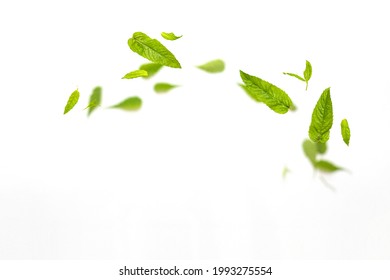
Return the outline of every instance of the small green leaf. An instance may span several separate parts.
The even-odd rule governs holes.
[[[306,67],[304,71],[304,77],[306,84],[306,91],[308,87],[308,82],[310,79],[312,75],[312,68],[311,64],[307,59],[306,61]]]
[[[88,108],[88,116],[99,106],[101,105],[102,92],[102,88],[100,87],[95,87],[92,92],[92,93],[90,97],[89,104],[87,108]]]
[[[119,103],[110,107],[111,108],[115,108],[124,110],[129,111],[134,111],[140,109],[142,105],[142,100],[138,97],[134,96],[136,97],[131,97],[126,99]]]
[[[162,32],[161,35],[164,39],[169,40],[176,40],[182,37],[182,34],[181,36],[177,36],[173,33],[170,33]]]
[[[325,154],[327,150],[327,144],[325,143],[315,143],[316,145],[317,152],[320,154]]]
[[[330,88],[326,88],[323,92],[318,101],[313,111],[312,116],[311,123],[309,129],[309,136],[312,141],[321,143],[325,143],[329,140],[330,130],[333,124],[333,110],[331,98],[330,93]]]
[[[245,88],[253,95],[255,99],[266,104],[269,108],[276,112],[276,113],[283,114],[287,113],[292,105],[292,102],[290,98],[283,90],[268,82],[257,77],[248,74],[240,70],[240,75],[245,85]]]
[[[216,73],[223,72],[225,68],[225,63],[221,59],[217,59],[208,62],[202,65],[196,67],[198,68],[205,71],[209,73]]]
[[[149,75],[142,78],[149,78],[155,75],[163,66],[161,64],[155,63],[145,63],[147,64],[143,64],[138,68],[141,70],[145,70],[148,74]]]
[[[155,92],[158,93],[165,93],[169,91],[174,88],[178,87],[178,85],[174,85],[166,83],[156,83],[154,87]]]
[[[141,77],[146,77],[148,76],[148,72],[144,70],[136,70],[131,72],[130,72],[125,75],[125,76],[121,78],[124,79],[131,79]]]
[[[181,68],[181,65],[172,53],[156,39],[152,39],[144,33],[140,32],[134,32],[133,37],[128,40],[128,44],[131,50],[137,53],[152,62],[174,68]]]
[[[343,170],[343,168],[339,167],[328,161],[324,160],[320,160],[315,163],[315,167],[319,170],[325,172],[333,172],[341,170]]]
[[[343,140],[346,144],[347,145],[349,146],[350,138],[350,130],[349,125],[347,119],[343,119],[341,123],[341,132]]]
[[[74,92],[72,92],[70,96],[64,109],[64,114],[68,113],[77,103],[79,99],[80,94],[77,88]]]
[[[285,166],[282,171],[282,175],[283,179],[286,179],[287,175],[287,174],[291,172],[290,169],[286,166]]]
[[[307,139],[303,142],[302,146],[304,153],[306,156],[310,161],[313,165],[314,166],[315,166],[317,153],[317,149],[315,143],[308,139]]]
[[[305,81],[305,79],[300,76],[296,74],[292,73],[283,72],[283,74],[291,76],[296,78],[302,81]]]

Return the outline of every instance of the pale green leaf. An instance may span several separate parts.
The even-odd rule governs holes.
[[[131,50],[137,53],[152,62],[174,68],[181,68],[181,65],[172,53],[156,39],[152,39],[144,33],[140,32],[134,32],[133,37],[128,40],[128,44]]]
[[[138,68],[141,70],[145,70],[148,74],[149,75],[142,78],[149,78],[155,75],[163,66],[163,65],[156,63],[145,63],[147,64],[143,64]]]
[[[79,99],[80,94],[77,88],[75,91],[71,93],[70,97],[69,97],[66,105],[64,109],[64,114],[68,113],[77,103]]]
[[[138,97],[134,96],[136,97],[131,97],[126,99],[119,103],[115,105],[111,106],[111,108],[115,108],[124,110],[129,111],[134,111],[140,109],[142,105],[142,100]]]
[[[306,156],[310,161],[313,165],[314,166],[316,162],[317,150],[315,143],[308,139],[307,139],[303,142],[302,146],[304,153]]]
[[[285,166],[282,171],[282,175],[283,179],[286,179],[287,175],[287,174],[291,172],[290,169],[286,166]]]
[[[164,39],[169,40],[176,40],[182,37],[182,34],[181,36],[177,36],[173,33],[170,33],[162,32],[161,35]]]
[[[208,62],[202,65],[196,67],[198,68],[205,71],[209,73],[216,73],[223,72],[225,68],[225,63],[221,59],[217,59]]]
[[[306,67],[304,71],[304,78],[307,83],[310,79],[312,75],[312,68],[311,64],[307,59],[306,62]]]
[[[300,76],[296,74],[292,73],[283,72],[283,74],[291,76],[296,78],[302,81],[305,81],[305,79]]]
[[[144,70],[134,70],[136,71],[132,71],[128,73],[123,77],[121,78],[124,79],[131,79],[141,77],[146,77],[148,76],[148,72]]]
[[[177,87],[178,87],[178,85],[174,85],[167,83],[156,83],[154,87],[155,92],[158,93],[165,93]]]
[[[327,144],[325,143],[317,143],[319,142],[315,143],[316,145],[317,152],[320,154],[325,154],[327,150]]]
[[[329,140],[330,130],[333,124],[333,110],[331,98],[330,93],[330,88],[328,88],[323,91],[313,111],[312,116],[311,123],[309,129],[309,136],[312,141],[321,143],[325,143]]]
[[[335,165],[332,163],[328,161],[324,160],[320,160],[315,163],[315,167],[319,170],[325,172],[329,172],[329,173],[341,170],[343,170],[343,168]]]
[[[95,87],[93,90],[89,100],[89,104],[87,108],[88,108],[88,116],[99,106],[101,105],[102,93],[102,88],[100,87]]]
[[[292,102],[290,98],[283,90],[268,82],[257,77],[248,74],[240,70],[240,75],[245,85],[245,88],[250,91],[253,96],[261,102],[265,103],[269,108],[278,113],[283,114],[288,112],[292,105]]]
[[[350,139],[351,133],[350,135],[350,130],[349,125],[347,119],[343,119],[341,123],[341,131],[342,137],[344,142],[349,146]]]

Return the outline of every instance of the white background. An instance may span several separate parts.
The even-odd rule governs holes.
[[[389,82],[390,44],[387,39],[390,21],[386,1],[89,1],[1,1],[0,9],[0,259],[221,259],[244,258],[291,259],[373,259],[390,258],[390,197],[388,127]],[[301,144],[306,137],[312,110],[322,91],[330,85],[335,119],[326,158],[350,171],[324,176],[334,190],[323,184],[302,153]],[[121,76],[147,62],[128,48],[127,40],[135,31],[142,31],[164,43],[182,63],[182,70],[165,68],[150,80],[121,80]],[[298,106],[298,112],[280,115],[249,99],[237,85],[240,81],[239,69],[267,80],[284,89]],[[133,113],[104,109],[127,97],[139,95],[144,101],[141,111]],[[92,89],[98,85],[103,87],[103,107],[87,118],[85,108]],[[220,74],[208,74],[193,67],[216,58],[226,60],[226,71]],[[313,75],[306,93],[303,83],[281,72],[302,73],[307,58],[313,64]],[[81,94],[79,103],[67,116],[62,114],[68,97],[77,87]],[[340,120],[349,119],[352,135],[350,147],[343,144],[340,133]],[[164,95],[158,95],[152,91],[155,82],[169,82],[182,86]],[[159,36],[162,31],[184,35],[180,40],[169,42]],[[281,175],[284,165],[292,170],[284,181]]]

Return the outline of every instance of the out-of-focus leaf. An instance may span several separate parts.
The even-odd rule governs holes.
[[[165,93],[177,87],[178,87],[178,85],[174,85],[166,83],[157,83],[156,85],[155,83],[154,89],[156,93]]]
[[[217,59],[208,62],[202,65],[198,66],[197,67],[209,73],[216,73],[223,72],[225,68],[225,63],[221,59]]]
[[[312,163],[314,167],[316,162],[317,151],[316,144],[311,141],[312,140],[307,139],[303,142],[302,146],[304,153],[311,163]]]
[[[93,90],[89,100],[89,104],[87,108],[88,108],[88,116],[99,106],[101,105],[102,93],[102,88],[100,87],[95,87]]]
[[[329,173],[341,170],[343,170],[343,168],[335,165],[332,163],[328,161],[322,160],[320,160],[315,163],[315,167],[319,170],[324,172],[328,172]]]
[[[149,75],[142,78],[149,78],[155,75],[163,66],[163,65],[156,63],[145,63],[147,64],[142,64],[139,68],[139,70],[143,70],[147,72],[148,74]]]
[[[142,100],[139,97],[135,96],[136,97],[130,97],[115,105],[111,106],[111,108],[121,109],[127,111],[135,111],[141,108],[142,104]]]

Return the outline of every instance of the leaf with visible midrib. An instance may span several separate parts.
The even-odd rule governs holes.
[[[174,85],[166,83],[157,83],[156,85],[155,83],[154,89],[156,93],[165,93],[177,87],[178,87],[178,85]]]
[[[202,65],[196,67],[198,68],[205,71],[209,73],[218,73],[223,72],[225,68],[225,64],[223,60],[219,59],[217,59],[208,62]]]
[[[163,66],[163,65],[156,63],[145,63],[147,64],[142,64],[139,68],[139,70],[145,70],[148,74],[149,75],[142,78],[149,78],[155,75]]]
[[[309,129],[309,136],[312,141],[321,143],[325,143],[329,140],[330,130],[333,124],[333,110],[331,98],[330,93],[330,88],[328,88],[323,91],[313,111],[312,116],[311,123]]]
[[[115,108],[124,110],[129,111],[134,111],[140,109],[142,105],[142,101],[139,97],[135,96],[136,97],[130,97],[117,104],[110,107],[111,108]]]
[[[343,140],[346,144],[347,145],[349,146],[350,136],[350,130],[349,125],[347,119],[343,119],[341,123],[341,132]]]
[[[172,53],[156,39],[152,39],[144,33],[140,32],[134,32],[133,37],[128,40],[128,44],[131,50],[137,53],[150,61],[170,67],[175,68],[181,68],[181,65]]]
[[[146,77],[148,76],[148,72],[144,70],[134,70],[136,71],[132,71],[128,73],[123,77],[121,78],[124,79],[131,79],[141,77]]]
[[[237,84],[244,90],[251,99],[257,102],[261,102],[262,101],[258,99],[257,95],[253,94],[252,93],[252,92],[248,90],[244,84],[239,84],[241,83]]]
[[[75,91],[71,93],[70,97],[69,97],[66,105],[64,109],[64,114],[68,113],[77,103],[78,102],[80,93],[79,92],[77,88]]]
[[[162,32],[161,35],[164,39],[169,40],[176,40],[182,37],[182,34],[181,36],[177,36],[173,33],[172,32],[170,33]]]
[[[328,161],[324,160],[320,160],[315,163],[315,167],[319,170],[325,172],[333,172],[341,170],[343,170],[343,168],[335,165],[332,163]]]
[[[90,97],[88,108],[88,116],[101,104],[102,88],[100,87],[95,87]]]
[[[290,98],[283,90],[268,82],[257,77],[248,74],[240,70],[240,75],[245,85],[245,88],[249,91],[251,96],[255,96],[254,98],[266,104],[269,108],[278,113],[283,114],[287,113],[292,105],[292,102]]]

